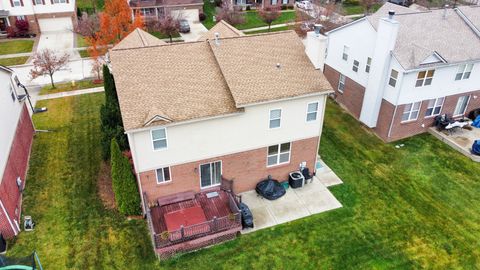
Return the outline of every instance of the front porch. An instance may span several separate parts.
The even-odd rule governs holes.
[[[463,128],[462,129],[458,129],[452,132],[446,131],[439,131],[434,127],[430,127],[429,131],[432,135],[451,146],[453,148],[474,161],[480,162],[480,156],[475,155],[471,153],[471,149],[474,141],[480,139],[480,128],[471,127],[471,130]]]
[[[238,232],[242,229],[240,212],[237,205],[239,199],[232,192],[221,189],[217,189],[199,193],[187,192],[157,199],[152,206],[145,205],[148,223],[151,231],[153,244],[158,255],[162,258],[167,258],[179,252],[186,252],[235,238]],[[152,204],[144,193],[144,202]]]

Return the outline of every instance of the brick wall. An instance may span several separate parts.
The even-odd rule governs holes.
[[[261,180],[266,178],[268,175],[272,175],[274,179],[281,181],[288,179],[288,173],[298,169],[299,164],[303,161],[307,161],[307,165],[313,172],[314,164],[316,160],[319,137],[316,137],[308,139],[291,142],[291,152],[290,163],[273,167],[266,168],[267,151],[267,147],[218,157],[174,166],[171,167],[171,177],[172,181],[164,184],[156,184],[156,175],[154,170],[140,173],[141,184],[143,192],[146,192],[148,197],[152,201],[159,197],[186,191],[200,192],[200,177],[199,168],[200,164],[222,160],[222,172],[224,177],[228,179],[234,179],[234,191],[238,193],[254,189],[256,184]]]
[[[398,105],[397,111],[392,128],[391,138],[389,138],[385,141],[392,141],[404,138],[425,132],[427,132],[429,127],[433,126],[435,117],[425,117],[425,113],[427,109],[428,105],[428,100],[424,100],[421,105],[419,115],[417,120],[404,123],[401,123],[401,119],[405,106],[406,105]],[[447,114],[452,117],[459,97],[463,96],[470,95],[470,99],[466,111],[465,116],[467,116],[470,111],[475,109],[480,108],[480,90],[474,91],[445,97],[444,104],[442,108],[441,114]],[[475,95],[478,98],[474,98]],[[424,127],[421,125],[424,124]]]
[[[0,186],[0,198],[12,222],[16,219],[20,224],[21,202],[21,195],[16,181],[17,177],[21,177],[23,187],[25,184],[25,180],[33,137],[34,131],[33,125],[30,119],[26,105],[24,104],[18,124],[5,169]],[[0,232],[7,237],[14,237],[13,232],[4,215],[0,209]]]
[[[329,82],[332,86],[335,91],[336,96],[336,100],[343,105],[359,120],[365,92],[365,88],[356,82],[347,77],[345,83],[345,88],[342,94],[340,91],[339,93],[338,88],[340,73],[331,67],[325,64],[324,69],[324,74]]]
[[[43,14],[25,15],[26,20],[28,20],[29,24],[29,33],[40,34],[40,28],[38,23],[38,19],[50,18],[67,17],[71,17],[73,25],[73,27],[76,27],[77,23],[76,13],[74,12],[60,12],[58,13],[47,13]],[[15,16],[11,16],[10,18],[9,16],[10,25],[14,27],[15,27],[16,18],[18,18]]]
[[[263,0],[263,7],[276,6],[280,8],[283,5],[288,5],[293,6],[295,4],[295,0],[288,0],[287,4],[283,4],[283,1],[281,0],[277,0],[277,4],[276,5],[272,5],[272,0]]]

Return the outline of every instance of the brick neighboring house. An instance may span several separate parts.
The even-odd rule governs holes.
[[[393,4],[387,3],[374,14],[333,30],[327,33],[328,41],[324,69],[324,74],[335,89],[336,100],[342,104],[358,119],[370,128],[385,141],[393,141],[424,132],[433,125],[435,115],[446,114],[456,117],[462,117],[480,106],[480,6],[464,6],[453,9],[443,9],[421,12]],[[392,17],[388,18],[389,10],[396,12]]]
[[[295,0],[231,0],[233,5],[238,6],[247,7],[245,6],[250,6],[260,8],[272,6],[275,6],[279,8],[282,6],[292,6],[292,8],[295,4]]]
[[[235,194],[254,189],[257,183],[270,175],[282,181],[288,179],[288,173],[297,170],[302,162],[313,171],[316,163],[327,95],[333,92],[330,85],[322,73],[315,70],[305,54],[303,44],[293,31],[247,36],[222,22],[213,30],[221,36],[216,40],[213,33],[206,33],[198,42],[178,43],[152,46],[152,41],[140,42],[137,33],[121,42],[110,51],[111,65],[114,76],[124,125],[130,145],[139,187],[151,229],[156,250],[163,258],[179,251],[190,250],[232,238],[241,229]],[[206,224],[185,226],[183,232],[169,229],[165,216],[176,210],[192,205],[199,201],[207,218],[208,228],[200,227]],[[212,191],[220,193],[214,212],[209,206],[206,196]],[[225,226],[235,221],[236,227]]]
[[[29,21],[29,32],[32,33],[38,34],[43,31],[51,31],[72,30],[76,23],[75,0],[0,0],[0,33],[5,33],[8,26],[15,27],[15,22],[20,19]]]
[[[133,15],[139,14],[143,17],[146,22],[153,21],[160,19],[168,15],[177,18],[186,19],[193,22],[199,21],[199,14],[203,12],[203,0],[130,0],[129,4],[132,9]]]
[[[0,119],[0,201],[0,233],[7,238],[11,238],[15,236],[20,232],[21,216],[22,194],[25,184],[25,180],[34,132],[34,128],[27,108],[24,100],[25,95],[15,82],[16,79],[13,71],[6,67],[0,66],[0,79],[3,83],[0,86],[0,113],[2,116]]]

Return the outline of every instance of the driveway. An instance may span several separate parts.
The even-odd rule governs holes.
[[[249,233],[261,229],[273,226],[334,209],[342,207],[340,203],[327,188],[326,185],[331,185],[334,181],[336,185],[343,182],[328,168],[322,171],[313,179],[312,183],[309,183],[302,188],[295,189],[289,188],[284,196],[274,201],[270,201],[261,197],[254,191],[246,192],[242,194],[242,201],[249,206],[254,218],[254,229],[243,230],[242,233]],[[324,184],[322,178],[327,182]]]
[[[197,21],[189,21],[190,27],[190,32],[188,33],[180,33],[180,34],[185,42],[188,42],[197,41],[202,34],[208,31],[208,29],[201,23]]]
[[[42,32],[40,36],[38,45],[36,50],[37,52],[47,48],[57,52],[65,52],[69,54],[72,59],[80,58],[78,51],[73,50],[74,46],[74,32],[66,30],[64,31]]]

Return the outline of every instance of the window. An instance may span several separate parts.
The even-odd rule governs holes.
[[[350,47],[344,46],[343,51],[342,59],[346,61],[348,60],[348,56],[349,48]]]
[[[416,120],[418,117],[419,111],[421,106],[421,102],[416,102],[414,103],[406,104],[404,110],[402,117],[402,122]]]
[[[289,143],[284,143],[282,144],[270,146],[268,148],[267,163],[267,167],[282,164],[289,163],[290,159],[290,152],[291,144]]]
[[[425,114],[426,117],[439,115],[441,111],[444,101],[444,97],[440,97],[442,98],[433,99],[429,100],[427,110]]]
[[[271,129],[275,128],[279,128],[281,123],[281,109],[272,109],[274,110],[270,110],[269,123],[269,128]]]
[[[140,10],[140,14],[143,16],[155,16],[155,9],[153,8],[143,8],[141,9]]]
[[[271,0],[271,5],[277,5],[277,0]]]
[[[53,3],[56,4],[62,3],[66,3],[66,0],[53,0]]]
[[[392,69],[390,74],[389,85],[393,87],[397,86],[396,85],[396,84],[398,77],[398,71],[397,71],[393,69]]]
[[[16,100],[16,96],[12,85],[10,84],[9,83],[9,88],[11,97],[13,102],[17,101]]]
[[[161,168],[156,170],[156,174],[157,184],[163,183],[171,181],[170,167],[166,167],[165,168]]]
[[[309,103],[307,106],[307,114],[306,121],[309,122],[314,121],[317,119],[318,109],[318,102],[312,102],[314,103]]]
[[[282,0],[282,4],[286,5],[287,3],[288,5],[288,0]]]
[[[345,83],[346,79],[345,75],[341,74],[340,74],[338,87],[338,91],[342,93],[344,92],[345,87]]]
[[[457,73],[455,79],[456,80],[468,79],[470,76],[471,72],[473,68],[473,64],[467,64],[465,65],[460,65],[457,71]]]
[[[359,61],[355,60],[354,59],[353,64],[352,70],[356,72],[358,72],[359,66]]]
[[[222,169],[222,165],[221,161],[216,161],[218,162],[214,162],[200,165],[200,176],[201,188],[204,188],[213,186],[220,185],[221,181]]]
[[[13,0],[12,2],[14,7],[18,7],[23,5],[22,4],[20,0]],[[17,20],[18,18],[19,17],[21,16],[17,16]]]
[[[152,130],[151,133],[152,137],[153,145],[154,150],[158,150],[167,148],[167,142],[166,133],[166,129],[164,128],[159,128],[161,129]]]
[[[43,4],[43,0],[34,0],[35,5],[42,5]]]
[[[25,16],[21,15],[20,16],[16,16],[16,20],[18,21],[25,20]]]
[[[416,87],[431,85],[435,70],[430,70],[426,71],[420,71],[417,76]]]
[[[368,57],[367,60],[366,66],[365,68],[365,72],[369,73],[370,71],[370,69],[372,58]]]
[[[467,108],[467,107],[469,100],[470,96],[462,96],[458,99],[454,112],[454,116],[457,116],[464,115]]]

